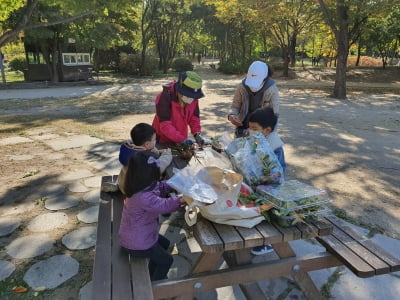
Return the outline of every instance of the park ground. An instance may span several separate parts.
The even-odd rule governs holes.
[[[292,71],[290,78],[282,78],[277,71],[275,77],[280,91],[281,101],[279,133],[285,144],[284,148],[288,167],[288,179],[298,179],[327,191],[332,201],[330,209],[339,216],[353,223],[400,240],[400,69],[385,70],[355,69],[349,71],[348,82],[349,91],[347,100],[338,100],[329,96],[332,90],[334,71],[330,69]],[[119,94],[103,92],[95,95],[74,97],[63,97],[57,94],[56,89],[49,89],[52,93],[49,98],[0,100],[0,140],[13,136],[25,136],[33,131],[45,134],[49,132],[62,135],[75,134],[86,134],[110,142],[118,143],[129,138],[129,131],[136,123],[143,122],[151,123],[154,113],[154,98],[163,84],[174,77],[137,79],[125,85],[135,87],[125,92],[119,84]],[[0,170],[1,176],[0,199],[12,196],[17,203],[24,201],[42,178],[54,177],[79,168],[85,155],[73,149],[64,150],[63,159],[56,161],[45,158],[53,151],[38,140],[28,144],[2,145],[0,149]],[[211,137],[233,129],[226,118],[234,91],[242,76],[221,74],[206,66],[196,66],[204,81],[205,98],[200,100],[201,116],[204,136]],[[93,256],[93,251],[89,255],[80,278],[89,282],[91,271],[90,260]],[[16,160],[12,157],[37,153],[32,160]],[[73,299],[61,296],[56,299]],[[0,206],[4,205],[4,200],[0,200]],[[62,293],[68,292],[63,288]],[[26,218],[33,217],[27,214]]]

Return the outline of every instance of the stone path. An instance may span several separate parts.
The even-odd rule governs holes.
[[[86,159],[81,162],[79,169],[66,172],[58,178],[56,183],[38,187],[35,195],[44,203],[28,203],[14,199],[5,199],[6,207],[0,211],[0,285],[0,300],[13,293],[14,279],[22,285],[28,287],[27,299],[37,295],[42,295],[44,299],[56,299],[57,291],[71,295],[70,289],[75,289],[74,299],[90,299],[91,289],[91,273],[96,235],[100,184],[101,176],[118,174],[120,166],[117,159],[118,145],[106,143],[99,139],[88,136],[71,134],[61,138],[50,130],[40,138],[35,134],[22,138],[17,136],[0,140],[0,145],[15,144],[25,145],[34,141],[44,143],[53,150],[53,157],[64,159],[66,155],[63,151],[72,147],[86,151]],[[397,299],[400,292],[400,272],[366,279],[361,279],[353,275],[347,268],[341,267],[311,272],[311,276],[319,288],[327,291],[335,299]],[[182,215],[173,213],[168,219],[163,219],[160,230],[161,234],[165,234],[173,243],[174,262],[168,277],[175,277],[187,274],[198,255],[190,251],[186,241]],[[305,299],[304,295],[297,287],[291,278],[287,277],[258,283],[270,299]],[[246,299],[237,286],[222,288],[195,296],[200,300],[219,299]],[[399,257],[400,242],[377,233],[372,239],[393,255]],[[310,241],[293,241],[292,246],[300,256],[316,250],[324,250],[312,240]],[[262,256],[254,257],[254,261],[263,261],[276,258],[275,252]],[[68,284],[82,273],[85,269],[88,277],[82,282]],[[12,157],[13,159],[28,160],[32,158],[29,154]],[[365,235],[369,234],[368,230],[360,227],[352,226]],[[90,257],[89,261],[83,257]]]

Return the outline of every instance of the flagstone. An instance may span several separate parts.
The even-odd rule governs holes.
[[[48,289],[53,289],[60,285],[69,279],[77,274],[79,270],[79,262],[75,259],[67,255],[57,255],[47,259],[34,264],[28,270],[24,275],[23,279],[31,288],[35,289],[39,287],[45,287]]]
[[[56,197],[49,199],[45,201],[45,205],[46,209],[51,210],[57,210],[70,208],[79,205],[80,201],[79,199],[73,196],[69,195],[61,195]]]
[[[38,256],[52,249],[55,241],[49,237],[45,234],[39,234],[35,235],[31,235],[18,238],[14,240],[6,247],[6,251],[11,257],[20,259],[31,258]]]
[[[97,227],[95,226],[87,226],[73,231],[67,234],[62,238],[62,242],[68,249],[73,250],[87,249],[91,247],[95,246],[97,235]]]
[[[44,232],[53,230],[57,228],[59,228],[67,224],[68,222],[68,216],[64,213],[58,212],[54,212],[56,213],[48,213],[40,215],[39,215],[30,221],[27,227],[30,231],[35,232]]]
[[[9,235],[10,234],[16,229],[20,226],[21,222],[22,221],[18,218],[11,218],[7,217],[5,218],[1,218],[0,221],[0,237]]]
[[[16,267],[15,266],[13,263],[3,260],[0,260],[0,282],[5,279],[7,278],[14,272]]]
[[[93,223],[98,221],[98,218],[99,206],[97,205],[88,208],[80,212],[77,216],[78,220],[85,223]]]

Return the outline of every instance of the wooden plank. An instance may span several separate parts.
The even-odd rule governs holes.
[[[385,250],[380,247],[368,238],[363,236],[358,232],[350,227],[342,220],[334,216],[328,216],[327,219],[355,240],[377,256],[387,264],[388,264],[390,268],[390,272],[396,272],[400,270],[400,260],[389,253]]]
[[[98,220],[97,233],[97,238],[95,251],[96,251],[95,255],[93,273],[92,300],[103,299],[111,299],[111,201],[107,201],[100,199]]]
[[[113,193],[113,199],[112,206],[113,204],[112,227],[112,263],[113,261],[112,270],[112,299],[131,299],[132,297],[131,278],[129,261],[129,257],[127,253],[120,247],[119,242],[118,234],[122,213],[123,203],[122,198],[122,194],[118,193]]]
[[[244,241],[244,248],[249,248],[262,245],[264,244],[264,239],[263,237],[256,228],[252,228],[236,227],[236,229],[242,237]]]
[[[217,233],[215,229],[209,221],[202,218],[199,218],[193,229],[193,233],[202,250],[207,253],[215,252],[219,252],[223,251],[224,247],[223,242]]]
[[[149,262],[148,259],[135,257],[130,256],[130,264],[132,277],[133,299],[136,300],[146,300],[153,299],[152,283],[151,283],[148,265]]]
[[[226,250],[232,250],[239,249],[244,247],[244,243],[243,239],[234,226],[227,225],[214,223],[211,225],[213,225],[218,235],[221,239],[223,242],[225,251]]]
[[[319,218],[318,220],[312,221],[312,224],[318,228],[318,234],[319,236],[330,235],[332,232],[333,225],[327,220],[324,218]]]
[[[318,236],[318,228],[316,227],[311,223],[298,223],[296,224],[297,230],[298,228],[301,233],[301,238],[304,239],[309,239]]]
[[[283,240],[283,234],[272,225],[266,222],[262,222],[256,226],[256,228],[260,233],[263,236],[264,240],[263,244],[272,244],[280,242],[284,241]]]
[[[153,283],[153,291],[156,299],[158,294],[165,298],[169,298],[181,295],[193,294],[194,286],[198,286],[198,292],[203,292],[226,286],[230,286],[243,283],[247,283],[293,275],[296,269],[306,272],[328,268],[337,266],[342,264],[336,257],[326,252],[308,255],[298,258],[290,258],[265,262],[256,264],[249,264],[241,266],[201,273],[179,279],[174,279],[156,282]]]
[[[331,235],[331,236],[316,237],[318,238],[316,239],[332,253],[336,255],[339,259],[343,261],[344,264],[358,276],[363,278],[370,277],[375,275],[375,270],[357,255],[350,250],[337,239]]]
[[[332,235],[343,243],[347,247],[367,263],[374,268],[377,275],[381,274],[390,273],[390,267],[380,259],[377,257],[367,249],[360,244],[355,240],[337,227],[334,227]]]
[[[283,237],[283,241],[287,241],[296,240],[301,238],[301,232],[295,227],[294,226],[290,227],[282,227],[277,224],[273,223],[273,224],[276,228],[282,235]]]
[[[194,265],[193,266],[190,273],[192,274],[209,271],[213,270],[218,263],[221,259],[223,252],[221,251],[222,252],[212,253],[201,253],[201,254]]]

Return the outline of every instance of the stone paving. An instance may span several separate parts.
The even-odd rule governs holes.
[[[17,136],[0,140],[0,145],[15,144],[24,144],[38,141],[47,144],[53,151],[51,159],[64,159],[65,155],[62,151],[73,147],[88,151],[85,159],[78,170],[67,172],[58,178],[58,183],[42,186],[36,191],[38,198],[45,199],[43,206],[32,203],[18,203],[6,198],[7,207],[0,212],[0,282],[10,279],[21,269],[23,283],[37,294],[29,293],[26,299],[52,289],[62,289],[84,268],[89,268],[91,273],[91,266],[82,265],[77,254],[93,255],[96,238],[100,180],[103,175],[119,174],[118,145],[106,143],[99,139],[88,136],[70,134],[62,138],[50,130],[41,136],[32,131],[29,137],[22,138]],[[326,288],[334,299],[397,299],[400,292],[400,272],[366,279],[361,279],[355,276],[346,267],[339,267],[310,273],[318,288]],[[182,217],[178,212],[163,220],[159,231],[172,241],[173,247],[174,262],[168,277],[175,277],[187,274],[199,253],[194,250],[197,244],[188,245],[187,234]],[[259,282],[260,287],[270,299],[306,299],[290,276],[273,280]],[[246,299],[240,289],[235,285],[196,295],[196,299]],[[400,257],[400,242],[377,233],[372,239],[393,255]],[[292,242],[292,246],[299,255],[324,249],[313,240]],[[90,299],[92,282],[82,282],[74,298],[83,300]],[[276,258],[275,252],[262,256],[254,257],[254,261],[262,261]],[[33,154],[12,157],[16,160],[30,160]],[[356,226],[352,226],[366,236],[369,230]],[[22,221],[26,213],[33,216]],[[64,299],[61,295],[51,299]],[[73,227],[67,225],[71,222],[75,222]],[[219,268],[226,267],[223,262]]]

